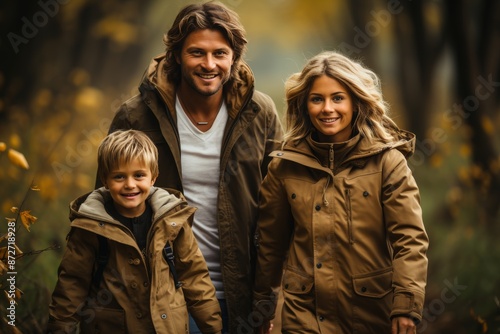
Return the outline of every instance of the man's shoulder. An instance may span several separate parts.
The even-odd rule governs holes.
[[[254,90],[252,98],[252,102],[256,104],[260,109],[269,112],[273,112],[273,114],[276,110],[276,106],[272,98],[268,95],[258,90]]]
[[[126,100],[121,103],[121,109],[125,107],[127,109],[136,109],[140,107],[145,106],[144,100],[142,96],[139,93],[132,96]]]

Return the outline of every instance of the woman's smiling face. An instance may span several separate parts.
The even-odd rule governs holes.
[[[333,143],[347,141],[350,137],[352,132],[353,106],[353,100],[347,89],[338,81],[326,75],[321,75],[314,80],[308,96],[307,105],[309,116],[313,126],[318,132],[318,138],[320,142],[329,142]]]

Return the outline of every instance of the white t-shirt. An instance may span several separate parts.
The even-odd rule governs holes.
[[[223,300],[224,296],[220,260],[220,244],[217,220],[217,202],[220,171],[220,158],[223,135],[228,116],[225,102],[221,107],[211,128],[205,132],[199,130],[190,120],[183,109],[176,96],[176,110],[180,140],[183,193],[190,205],[197,208],[194,218],[193,231],[201,251],[205,258],[209,271],[211,279],[216,289],[216,297]]]

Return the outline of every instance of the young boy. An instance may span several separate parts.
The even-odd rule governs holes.
[[[182,195],[178,192],[174,195],[153,185],[158,175],[158,154],[155,145],[144,133],[133,130],[113,132],[104,139],[98,149],[99,178],[105,186],[81,197],[71,203],[70,208],[71,229],[67,239],[67,246],[58,271],[59,276],[49,308],[48,333],[55,333],[96,333],[188,333],[189,314],[195,318],[198,326],[205,333],[220,333],[222,326],[220,308],[205,262],[190,227],[195,209],[188,206]]]

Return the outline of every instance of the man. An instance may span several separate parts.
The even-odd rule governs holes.
[[[143,131],[153,140],[159,151],[159,173],[156,186],[179,189],[183,192],[189,204],[198,208],[194,219],[193,230],[208,266],[223,313],[224,333],[249,333],[256,324],[252,316],[252,290],[254,267],[253,238],[258,208],[258,193],[261,182],[267,172],[270,152],[279,147],[283,131],[275,107],[270,97],[254,89],[254,77],[249,67],[242,59],[246,46],[245,31],[236,13],[217,2],[188,5],[180,11],[164,39],[167,52],[153,59],[139,87],[140,94],[127,101],[118,109],[109,131],[132,128]],[[191,322],[191,333],[197,333],[196,323]]]

